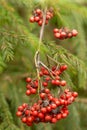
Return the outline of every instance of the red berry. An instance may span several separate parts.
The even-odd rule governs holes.
[[[24,117],[21,119],[23,123],[26,123],[27,120],[26,117]]]
[[[47,111],[47,110],[44,106],[42,109],[41,107],[41,112],[44,113],[48,112]]]
[[[51,83],[54,85],[56,85],[56,80],[52,80]]]
[[[47,109],[48,113],[49,112],[52,110],[50,106],[48,106]]]
[[[60,112],[59,115],[58,113],[56,117],[58,121],[59,120],[62,118],[62,114]]]
[[[27,79],[26,77],[26,82],[30,83],[31,82],[31,78],[29,76]]]
[[[78,33],[77,30],[73,29],[72,31],[72,35],[75,36],[77,36]]]
[[[49,95],[51,96],[48,96],[48,99],[51,101],[53,101],[53,96]]]
[[[26,94],[28,97],[31,93],[31,91],[29,90],[28,91],[27,89]]]
[[[42,119],[44,118],[44,114],[40,112],[39,114],[38,112],[38,117]]]
[[[20,117],[21,115],[22,117],[22,112],[18,111],[16,112],[16,116]]]
[[[39,20],[38,23],[39,26],[42,26],[42,22],[43,24],[42,20]]]
[[[45,117],[45,121],[51,121],[51,116],[50,115],[46,115]]]
[[[70,33],[72,32],[68,33],[68,38],[71,38],[72,37],[72,33]]]
[[[57,86],[60,86],[60,82],[61,81],[57,80],[55,81]]]
[[[43,72],[41,70],[39,74],[41,78],[43,76]]]
[[[63,71],[67,69],[67,65],[64,65],[60,67],[60,71]]]
[[[66,86],[66,81],[64,80],[63,79],[60,83],[61,86]]]
[[[69,91],[69,89],[65,89],[64,93],[67,94]]]
[[[72,96],[77,97],[78,95],[78,93],[77,92],[73,92],[72,95]]]
[[[60,101],[59,100],[55,100],[55,103],[58,107],[60,105]]]
[[[54,33],[58,33],[59,31],[56,27],[53,31]]]
[[[37,22],[41,19],[37,16],[34,18],[35,22]]]
[[[53,35],[57,38],[60,38],[60,33],[56,33]]]
[[[40,9],[36,9],[36,12],[39,16],[41,14],[41,10]]]
[[[52,105],[51,103],[51,108],[54,109],[58,106],[57,105],[53,103]]]
[[[27,89],[31,89],[31,85],[29,84],[27,84],[26,87]]]
[[[57,119],[56,118],[52,118],[51,121],[52,123],[56,123],[57,121]]]
[[[32,94],[36,94],[36,89],[32,88],[31,91]]]
[[[46,86],[47,88],[48,84],[47,82],[43,82],[42,84],[45,88]]]
[[[30,111],[31,110],[26,110],[25,113],[25,115],[29,115]]]
[[[41,93],[40,96],[43,100],[46,96],[46,94],[45,93]]]
[[[48,20],[52,17],[49,15],[47,15],[46,18]]]
[[[65,38],[67,34],[65,32],[61,32],[60,36],[61,34],[61,38]]]
[[[24,110],[23,106],[19,106],[18,109],[18,111],[23,111]]]
[[[24,103],[22,104],[23,108],[25,108],[29,105],[26,103]]]
[[[34,122],[33,121],[33,120],[32,116],[31,116],[27,118],[27,121],[30,123]]]
[[[49,81],[50,79],[50,77],[46,77],[46,81]]]
[[[65,104],[65,100],[61,99],[60,100],[60,104],[63,105]]]
[[[50,93],[50,90],[48,89],[46,89],[44,90],[46,94]]]
[[[48,69],[47,71],[46,68],[43,72],[44,75],[49,75]]]
[[[62,118],[66,118],[67,117],[67,113],[62,113]]]
[[[33,15],[30,19],[30,22],[33,23],[34,22],[34,18]]]
[[[38,112],[37,111],[33,111],[32,115],[35,116],[39,115],[38,114]]]

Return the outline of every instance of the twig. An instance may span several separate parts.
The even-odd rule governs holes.
[[[38,82],[38,92],[39,94],[39,90],[41,86],[40,78],[39,71],[40,65],[39,67],[40,55],[40,47],[42,42],[44,30],[46,18],[47,7],[43,13],[43,22],[40,32],[39,45],[38,49],[35,54],[35,64],[37,72]]]

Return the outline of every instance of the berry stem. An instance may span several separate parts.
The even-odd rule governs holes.
[[[43,21],[42,26],[40,32],[39,44],[38,49],[35,54],[35,64],[37,72],[38,82],[38,95],[39,93],[39,92],[41,84],[40,79],[39,71],[40,65],[39,67],[40,55],[40,47],[42,42],[44,30],[45,26],[46,18],[47,7],[43,12]]]
[[[40,61],[39,64],[41,65],[49,71],[50,75],[52,78],[53,80],[54,78],[52,74],[52,70],[49,69],[45,64]]]

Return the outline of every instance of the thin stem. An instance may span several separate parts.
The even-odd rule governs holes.
[[[40,32],[40,33],[39,46],[39,50],[40,52],[40,47],[43,37],[44,30],[45,26],[46,18],[47,7],[43,13],[43,22]]]
[[[50,74],[50,75],[52,78],[53,80],[54,78],[54,76],[52,74],[52,70],[48,68],[45,64],[40,61],[39,64],[40,64],[45,68],[47,69]]]
[[[42,42],[44,30],[45,26],[46,16],[47,8],[46,8],[43,13],[43,21],[42,26],[40,32],[39,45],[38,49],[35,54],[35,64],[37,72],[38,82],[38,95],[39,93],[39,92],[41,85],[39,72],[40,66],[39,67],[40,55],[40,47]]]

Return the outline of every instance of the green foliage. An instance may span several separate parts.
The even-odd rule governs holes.
[[[87,90],[86,85],[87,87],[87,29],[86,31],[87,23],[87,10],[86,6],[87,2],[86,0],[82,1],[82,0],[77,1],[77,0],[39,0],[0,0],[0,76],[0,130],[20,130],[18,129],[25,130],[35,130],[39,129],[52,130],[58,129],[63,130],[67,129],[68,130],[86,130],[87,128],[86,122],[87,118],[83,119],[86,114],[87,108],[85,103],[82,102],[87,98],[84,94]],[[57,64],[62,63],[66,63],[68,66],[68,70],[64,73],[63,78],[67,80],[68,84],[72,89],[76,89],[79,93],[79,97],[82,103],[77,103],[77,102],[70,107],[70,115],[65,120],[59,121],[56,125],[45,124],[41,124],[35,125],[30,128],[21,123],[15,114],[17,109],[17,106],[22,104],[24,101],[28,103],[28,100],[24,94],[25,92],[25,84],[24,80],[28,75],[32,76],[35,75],[34,55],[38,47],[39,39],[39,35],[40,29],[37,24],[33,24],[29,23],[29,18],[32,14],[32,10],[39,7],[43,9],[46,7],[53,7],[55,13],[54,17],[50,23],[46,26],[44,34],[44,39],[41,46],[41,60],[47,65],[47,55],[53,58],[49,59],[51,64],[53,59]],[[71,29],[76,28],[80,34],[75,38],[71,39],[60,42],[60,41],[53,38],[52,29],[55,27],[61,28],[62,26],[66,26]],[[85,99],[82,100],[84,96]]]

